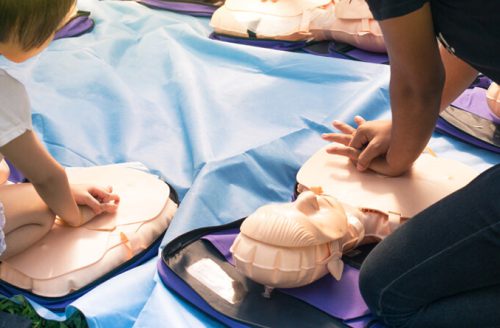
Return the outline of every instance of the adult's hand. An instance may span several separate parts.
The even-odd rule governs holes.
[[[344,122],[338,121],[333,121],[333,125],[340,133],[328,133],[322,135],[323,139],[334,143],[326,149],[328,153],[340,155],[348,157],[356,166],[358,170],[363,171],[370,169],[378,173],[390,176],[396,176],[405,172],[408,168],[404,167],[392,166],[387,161],[386,155],[389,149],[391,138],[391,130],[392,124],[390,120],[383,120],[367,121],[359,115],[354,118],[357,127],[354,127]]]

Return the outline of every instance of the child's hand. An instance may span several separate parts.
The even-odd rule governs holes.
[[[118,195],[112,193],[112,187],[103,187],[91,185],[78,184],[74,185],[71,185],[71,190],[76,203],[79,205],[81,212],[82,220],[81,225],[94,217],[104,212],[111,213],[116,212],[120,199]],[[90,208],[92,211],[83,209],[86,207]]]

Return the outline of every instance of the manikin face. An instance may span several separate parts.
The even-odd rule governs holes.
[[[16,63],[20,63],[25,61],[37,55],[41,52],[47,48],[54,38],[55,32],[39,47],[28,50],[24,50],[17,42],[0,43],[0,54],[9,60]],[[77,8],[75,3],[62,21],[58,28],[58,30],[64,26],[75,14]]]
[[[329,271],[336,279],[340,279],[343,269],[343,264],[341,260],[341,241],[347,232],[347,219],[342,205],[333,198],[325,195],[318,195],[311,191],[304,191],[293,203],[274,203],[260,207],[241,224],[240,233],[231,247],[231,251],[236,262],[236,267],[249,278],[267,286],[289,288],[302,286],[318,279]]]
[[[342,238],[347,231],[347,219],[342,205],[332,197],[324,195],[318,195],[310,191],[307,191],[300,194],[294,202],[288,203],[275,203],[263,206],[257,210],[244,221],[241,227],[241,231],[246,235],[260,241],[279,246],[301,246],[321,244]]]
[[[328,215],[327,213],[330,211],[343,211],[342,206],[336,199],[330,196],[324,195],[318,195],[311,191],[306,191],[300,194],[299,194],[296,200],[290,204],[293,209],[303,214],[304,215],[312,218],[319,215]]]
[[[343,206],[333,197],[326,195],[318,195],[311,191],[306,191],[298,195],[296,200],[288,205],[288,203],[282,206],[289,207],[287,210],[289,216],[306,218],[308,220],[326,236],[335,239],[342,237],[347,226],[347,218]]]

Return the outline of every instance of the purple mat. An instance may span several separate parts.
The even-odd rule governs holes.
[[[388,55],[381,53],[376,53],[362,50],[349,45],[332,41],[324,41],[309,45],[303,49],[306,52],[317,55],[330,57],[337,58],[348,59],[379,64],[387,64],[389,61]]]
[[[209,36],[210,39],[227,42],[259,47],[272,49],[284,51],[294,51],[303,49],[308,43],[304,41],[298,41],[294,42],[290,41],[270,40],[264,39],[239,38],[215,33],[211,33]]]
[[[493,152],[500,153],[500,138],[499,133],[500,119],[492,114],[486,102],[486,89],[482,87],[487,87],[491,81],[487,79],[481,79],[473,84],[472,88],[468,89],[453,102],[451,107],[447,108],[441,113],[436,125],[436,130],[442,133],[450,135],[456,138],[473,145]]]
[[[469,88],[480,87],[478,88],[488,89],[492,82],[493,81],[489,78],[481,74],[476,78],[476,79],[471,85]]]
[[[451,104],[456,107],[475,114],[479,116],[489,120],[495,123],[500,124],[500,119],[493,115],[490,110],[486,100],[486,89],[479,87],[474,87],[474,88],[466,90]]]
[[[164,0],[135,0],[139,3],[154,9],[159,9],[171,11],[190,15],[194,16],[205,17],[211,17],[214,12],[218,7],[210,3],[194,2],[167,1]]]
[[[224,35],[216,33],[211,33],[209,38],[216,40],[227,42],[247,45],[285,51],[303,51],[311,54],[335,58],[348,59],[374,63],[381,64],[388,63],[388,56],[385,54],[374,53],[361,50],[348,45],[341,44],[330,41],[315,42],[297,41],[288,41],[248,38],[243,38]]]
[[[358,270],[346,265],[341,280],[337,281],[329,275],[309,285],[303,287],[290,289],[280,289],[280,291],[287,294],[295,297],[311,305],[324,311],[337,318],[344,320],[348,320],[368,316],[370,313],[360,293],[358,285],[359,274]],[[240,230],[237,228],[207,235],[202,238],[212,243],[227,260],[230,263],[234,265],[234,263],[229,249]]]
[[[8,165],[10,170],[10,174],[8,180],[9,181],[15,183],[19,183],[24,181],[25,179],[24,175],[18,170],[14,167],[12,163],[6,159],[5,160]]]
[[[92,18],[89,18],[91,12],[79,11],[75,17],[73,18],[55,34],[54,40],[70,37],[75,37],[83,34],[92,30],[94,26],[94,22]]]

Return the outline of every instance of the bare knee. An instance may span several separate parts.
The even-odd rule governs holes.
[[[55,221],[55,216],[51,211],[47,211],[40,216],[40,220],[38,224],[40,224],[40,229],[43,235],[47,234],[51,229]]]
[[[5,240],[7,247],[4,253],[1,254],[0,261],[6,260],[8,258],[22,252],[43,238],[51,229],[54,223],[55,216],[51,211],[46,211],[30,219],[30,221],[18,226],[14,229],[5,234]]]

